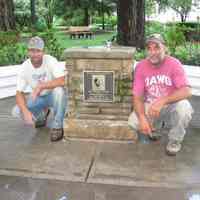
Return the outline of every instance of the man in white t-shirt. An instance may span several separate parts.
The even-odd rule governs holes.
[[[63,120],[65,115],[67,103],[67,99],[66,92],[64,86],[65,81],[64,66],[60,66],[56,58],[53,57],[44,53],[44,41],[38,36],[31,38],[28,44],[28,54],[29,58],[23,63],[20,70],[18,74],[17,82],[16,101],[17,105],[13,109],[13,115],[20,116],[24,120],[26,124],[30,124],[37,128],[42,127],[46,125],[46,121],[50,110],[49,107],[53,108],[54,117],[51,123],[51,128],[50,135],[51,141],[57,141],[63,138]],[[28,85],[32,90],[30,96],[26,100],[25,93]]]

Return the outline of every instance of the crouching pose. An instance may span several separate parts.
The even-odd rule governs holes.
[[[193,110],[187,98],[191,96],[191,92],[189,84],[183,68],[180,62],[176,59],[170,56],[166,55],[166,49],[165,42],[160,34],[153,34],[147,39],[146,44],[147,54],[148,54],[147,58],[138,63],[134,74],[133,91],[133,100],[134,112],[129,117],[128,123],[138,134],[142,134],[148,136],[148,138],[155,140],[160,138],[160,131],[164,123],[168,124],[170,129],[168,135],[169,140],[166,148],[166,152],[171,155],[174,155],[181,150],[181,143],[183,140],[186,133],[186,129],[192,117]]]
[[[21,118],[28,124],[35,126],[36,128],[45,126],[47,118],[51,107],[54,114],[53,119],[50,125],[51,127],[50,135],[51,141],[57,141],[63,138],[63,120],[65,115],[67,103],[67,99],[66,92],[64,88],[64,67],[60,66],[57,60],[53,57],[44,53],[44,41],[39,37],[34,37],[29,40],[28,46],[28,53],[29,59],[25,61],[22,65],[18,75],[17,82],[16,100],[17,104],[13,109],[12,112],[13,115]],[[28,85],[32,89],[32,93],[26,99],[25,92]]]

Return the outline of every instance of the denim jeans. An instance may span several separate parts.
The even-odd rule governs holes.
[[[168,135],[169,139],[174,140],[181,141],[179,142],[183,141],[186,131],[185,129],[187,128],[192,117],[193,110],[191,105],[188,100],[182,100],[175,103],[170,104],[166,106],[161,110],[159,118],[155,119],[148,119],[153,125],[156,130],[159,131],[162,129],[163,122],[170,129]],[[137,116],[135,112],[132,112],[128,120],[128,125],[132,128],[137,132],[138,132],[139,126],[139,122]],[[145,112],[147,113],[149,106],[149,104],[145,104]]]
[[[32,100],[31,97],[28,97],[27,102],[27,108],[32,112],[34,120],[40,120],[38,121],[44,120],[45,114],[44,110],[48,108],[53,108],[54,117],[51,123],[50,122],[50,127],[58,129],[59,128],[63,128],[63,122],[67,108],[67,95],[65,89],[61,87],[57,87],[47,94],[42,96],[37,97],[35,101]],[[18,106],[17,105],[13,108],[12,113],[12,115],[19,118],[23,118],[22,114]]]

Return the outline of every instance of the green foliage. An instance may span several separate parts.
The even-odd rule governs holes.
[[[149,1],[145,1],[145,14],[147,17],[150,16],[156,12],[156,1],[154,0],[147,0]]]
[[[4,32],[0,32],[0,46],[12,45],[18,42],[19,40],[19,32],[15,31],[8,31]]]
[[[53,27],[53,22],[55,14],[56,0],[45,0],[41,1],[41,0],[38,2],[40,3],[39,6],[40,4],[38,11],[40,18],[42,18],[45,23],[47,28],[50,29]]]
[[[105,29],[109,30],[112,29],[112,30],[116,27],[117,23],[117,17],[115,16],[109,16],[105,14],[104,17]],[[102,27],[102,16],[97,16],[93,18],[93,22],[94,26],[98,26],[99,29],[103,28]]]
[[[137,50],[134,56],[134,59],[137,61],[139,61],[145,58],[146,56],[146,51],[144,50]]]
[[[17,44],[13,43],[15,44],[5,46],[0,49],[0,66],[14,64],[19,64],[23,62],[26,56],[26,46],[21,44]]]
[[[168,28],[165,33],[165,38],[167,45],[168,46],[171,53],[174,54],[176,50],[177,46],[184,45],[186,41],[182,28],[177,26],[173,26],[169,28]]]
[[[70,26],[79,26],[83,25],[84,20],[83,11],[84,10],[78,9],[77,8],[76,12],[73,12],[73,10],[69,10],[69,9],[68,7],[67,11],[63,17],[64,18],[63,25]]]
[[[145,34],[146,36],[156,33],[164,34],[165,30],[165,25],[159,22],[155,21],[147,21],[145,25]]]
[[[183,27],[184,27],[188,29],[190,29],[197,30],[199,26],[199,22],[179,22],[175,24],[178,26]]]
[[[19,42],[20,35],[19,32],[9,31],[7,32],[0,32],[0,47],[1,45],[0,52],[0,65],[6,65],[16,63],[21,63],[23,60],[26,54],[25,49],[26,49],[24,45],[21,45],[17,42]]]
[[[185,48],[181,47],[179,47],[175,53],[172,55],[180,59],[182,63],[189,65],[191,65],[200,66],[200,46],[198,44],[194,44],[190,43],[185,46]]]
[[[44,19],[45,18],[39,18],[36,23],[34,27],[35,31],[38,32],[43,32],[47,30],[47,25]]]
[[[14,9],[15,16],[17,27],[21,30],[26,26],[30,26],[30,20],[31,16],[30,7],[30,2],[26,0],[14,0],[15,10]]]

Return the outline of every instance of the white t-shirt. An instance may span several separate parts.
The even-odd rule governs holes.
[[[59,65],[59,63],[56,58],[53,57],[49,55],[44,55],[43,57],[43,61],[41,66],[37,68],[34,67],[31,62],[30,59],[27,59],[22,65],[18,74],[17,81],[17,91],[25,92],[27,88],[28,87],[29,87],[33,90],[38,84],[38,83],[50,81],[56,78],[58,78],[63,76],[66,74],[64,73],[65,69],[64,66]],[[44,95],[48,93],[48,90],[43,90],[41,94],[42,95]]]

